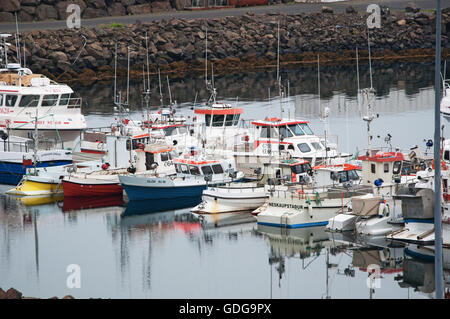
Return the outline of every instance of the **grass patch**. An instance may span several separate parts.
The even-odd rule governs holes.
[[[110,24],[106,27],[112,28],[116,28],[123,29],[124,27],[125,26],[121,23],[112,23]]]

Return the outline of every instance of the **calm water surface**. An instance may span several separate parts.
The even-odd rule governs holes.
[[[410,247],[399,247],[380,239],[356,243],[351,239],[327,234],[322,227],[310,228],[281,233],[279,229],[258,228],[251,215],[242,214],[225,219],[201,220],[189,213],[189,208],[195,205],[196,199],[182,199],[178,201],[127,203],[120,198],[63,200],[56,198],[47,203],[22,200],[6,195],[0,195],[0,288],[15,287],[27,296],[46,297],[72,295],[76,297],[129,298],[411,298],[428,298],[435,288],[422,282],[427,275],[434,279],[433,265],[428,261],[410,257]],[[374,144],[385,145],[384,138],[388,133],[392,135],[392,144],[403,149],[416,145],[424,146],[423,140],[433,137],[434,74],[433,63],[415,63],[375,64],[374,69],[374,86],[377,91],[375,111],[381,115],[373,123]],[[357,88],[356,71],[353,66],[321,67],[320,103],[330,108],[330,131],[337,136],[341,151],[353,152],[366,146],[367,137],[356,95]],[[219,76],[215,78],[220,100],[244,107],[244,119],[280,116],[280,107],[274,84],[275,72],[262,72]],[[290,95],[283,100],[285,116],[308,118],[316,134],[322,134],[324,125],[318,118],[320,112],[316,68],[287,69],[281,73]],[[72,85],[85,101],[84,111],[90,127],[109,124],[114,116],[112,106],[112,83],[97,83],[90,86]],[[171,79],[171,92],[179,107],[178,112],[191,117],[192,107],[208,99],[202,78]],[[380,287],[371,292],[366,283],[368,277],[367,266],[373,263],[381,264],[382,277]],[[81,266],[81,289],[68,289],[66,283],[68,275],[66,269],[71,263]],[[130,95],[132,118],[141,118],[140,83],[134,81]],[[152,78],[152,109],[156,109],[159,102],[157,82]],[[369,85],[368,69],[363,65],[361,69],[361,89]],[[168,96],[167,86],[164,82],[163,94],[165,102]],[[1,194],[12,187],[4,185],[0,187]],[[116,206],[100,208],[106,201]]]

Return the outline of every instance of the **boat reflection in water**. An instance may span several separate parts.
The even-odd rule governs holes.
[[[77,197],[64,197],[63,204],[62,208],[63,212],[77,211],[80,210],[101,208],[116,206],[122,206],[124,203],[123,196],[121,193],[120,195],[108,196],[85,197],[81,198]],[[105,209],[101,209],[102,212]]]
[[[26,206],[36,206],[49,204],[53,203],[57,203],[62,201],[64,197],[63,194],[56,194],[54,195],[32,196],[10,196],[14,198],[15,198]]]
[[[405,258],[403,264],[403,274],[402,281],[398,283],[401,288],[411,288],[425,296],[430,298],[434,298],[435,286],[435,268],[434,261],[435,259],[433,246],[424,246],[413,244],[409,244],[405,249]],[[450,248],[443,248],[444,285],[445,299],[450,299]]]
[[[197,217],[200,221],[203,229],[209,229],[213,228],[230,226],[242,224],[252,223],[256,222],[256,218],[249,212],[241,212],[219,213],[211,214],[198,212],[196,213],[192,213],[193,216]]]
[[[162,228],[179,229],[187,233],[196,232],[201,228],[199,220],[185,209],[195,206],[199,199],[198,197],[187,197],[183,198],[178,198],[170,200],[154,200],[132,201],[128,202],[125,211],[121,214],[120,225],[123,227],[151,227],[155,225]]]

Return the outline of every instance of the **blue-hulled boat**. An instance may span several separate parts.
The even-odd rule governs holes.
[[[212,160],[184,158],[177,158],[173,160],[177,174],[172,176],[138,175],[140,176],[126,175],[119,175],[119,179],[129,199],[134,200],[169,199],[184,197],[200,197],[207,186],[220,185],[230,182],[242,181],[244,173],[239,171],[235,171],[234,161],[228,160]]]
[[[47,150],[38,150],[35,156],[33,149],[33,140],[31,139],[14,136],[7,136],[5,132],[0,131],[0,135],[5,137],[0,139],[0,184],[4,184],[17,185],[28,170],[35,167],[42,168],[72,164],[72,152],[67,150],[55,150],[50,148]],[[36,155],[36,165],[33,160]]]

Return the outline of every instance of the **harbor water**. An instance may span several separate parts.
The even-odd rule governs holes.
[[[77,298],[371,298],[430,298],[435,288],[427,279],[435,277],[431,254],[420,252],[416,247],[399,245],[380,238],[357,240],[338,234],[330,234],[320,227],[291,230],[258,226],[251,214],[241,213],[201,218],[190,213],[190,209],[198,203],[196,197],[167,202],[147,201],[129,202],[121,197],[76,199],[48,198],[44,199],[20,198],[3,194],[12,186],[0,185],[0,288],[14,287],[26,296],[45,297],[71,295]],[[280,116],[282,108],[284,117],[306,118],[317,135],[323,135],[324,123],[319,117],[323,107],[329,108],[329,134],[337,136],[339,151],[353,153],[367,147],[366,123],[362,119],[364,112],[358,104],[356,66],[321,66],[320,99],[318,95],[317,70],[313,67],[289,68],[280,73],[286,94],[281,103],[275,83],[276,71],[268,70],[215,76],[218,100],[244,108],[243,119],[260,119]],[[373,81],[376,92],[375,113],[380,114],[372,123],[373,145],[398,147],[404,151],[418,144],[425,151],[425,141],[433,138],[434,94],[434,66],[432,62],[374,63]],[[108,126],[114,118],[112,83],[96,83],[85,86],[80,83],[71,83],[72,88],[84,98],[82,109],[89,127]],[[199,105],[208,98],[202,77],[193,77],[170,79],[171,97],[178,102],[177,114],[193,117],[192,107]],[[130,118],[142,119],[141,82],[133,81],[130,93]],[[78,265],[81,272],[80,288],[68,288],[69,265]],[[159,86],[156,78],[152,80],[152,111],[160,106]],[[360,71],[360,88],[370,87],[368,66],[362,65]],[[378,265],[379,276],[376,287],[368,286],[371,265]],[[162,86],[164,103],[168,103],[169,94],[166,81]],[[448,122],[444,121],[444,137],[449,136]],[[448,278],[450,264],[444,264],[444,272]],[[393,137],[390,141],[384,139],[388,133]]]

